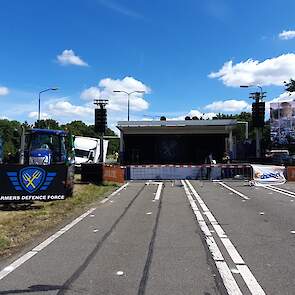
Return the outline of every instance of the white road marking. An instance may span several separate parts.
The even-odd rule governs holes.
[[[251,199],[240,192],[232,188],[224,183],[219,181],[218,183],[229,190],[243,198],[243,199],[247,200]]]
[[[154,200],[159,200],[160,198],[161,193],[163,185],[163,183],[161,182],[157,184],[159,185],[158,186],[156,194]]]
[[[206,242],[208,247],[215,262],[216,266],[223,281],[225,287],[229,295],[242,295],[242,293],[234,278],[219,249],[211,233],[204,220],[202,215],[197,206],[190,192],[186,183],[182,180],[182,184],[184,188],[186,195],[192,208],[200,227],[204,234],[206,238]],[[189,181],[187,185],[190,185]]]
[[[0,271],[0,280],[1,280],[20,266],[24,263],[42,250],[50,244],[55,240],[66,232],[79,222],[92,213],[97,208],[91,208],[86,212],[78,217],[70,223],[54,234],[41,243],[30,251],[28,252]]]
[[[30,251],[28,252],[12,263],[8,266],[1,270],[0,275],[0,280],[1,280],[5,277],[10,273],[16,269],[21,265],[38,253],[39,252],[34,251]]]
[[[228,295],[242,295],[242,293],[233,276],[226,262],[222,261],[215,261],[216,265],[222,279],[227,291]]]
[[[238,269],[230,269],[232,273],[239,273]]]
[[[255,278],[239,253],[225,233],[220,225],[208,208],[208,210],[205,214],[217,233],[226,250],[234,263],[252,294],[256,294],[258,295],[265,294],[263,290]],[[227,290],[228,294],[242,294],[240,293],[233,293],[230,288],[233,287],[234,289],[233,281],[237,285],[233,277],[227,277],[232,274],[225,261],[220,259],[218,261],[214,259],[216,264],[224,283]],[[205,204],[190,182],[187,179],[185,182],[183,181],[184,186],[188,199],[196,204],[190,193],[190,192],[186,186],[187,185],[196,199],[200,206]],[[241,292],[238,286],[238,291],[236,290],[233,292]],[[208,245],[208,236],[206,236],[206,241]],[[221,272],[218,267],[218,262],[221,268]],[[215,251],[215,255],[219,254]],[[210,247],[215,250],[213,246]],[[198,209],[194,209],[194,213],[195,211]],[[222,278],[224,274],[225,278]],[[215,239],[212,237],[213,241]],[[215,243],[218,249],[216,242]],[[209,246],[210,251],[212,252]],[[211,234],[209,230],[210,236]],[[206,223],[205,221],[202,222]]]
[[[151,184],[158,185],[157,191],[154,193],[152,194],[155,195],[154,200],[153,198],[153,202],[158,201],[160,198],[161,193],[163,186],[163,182],[154,182],[150,181],[146,183],[147,185]]]
[[[281,188],[275,187],[268,185],[262,185],[260,186],[266,189],[268,189],[281,194],[288,196],[292,198],[295,198],[295,193],[291,191],[286,190]]]
[[[115,191],[106,198],[101,201],[100,203],[104,204],[105,203],[112,197],[119,193],[121,190],[126,189],[126,188],[129,184],[129,182],[128,182],[122,186]]]
[[[238,269],[241,275],[249,289],[252,294],[259,295],[265,295],[265,293],[264,291],[258,283],[253,275],[247,265],[237,265],[237,269]]]
[[[277,186],[268,185],[268,187],[270,187],[280,191],[286,192],[295,196],[295,192],[287,190]]]
[[[242,258],[232,243],[229,238],[221,238],[221,240],[228,253],[235,264],[245,264],[244,260]]]

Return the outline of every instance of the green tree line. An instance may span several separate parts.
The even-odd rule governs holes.
[[[4,144],[3,148],[4,156],[5,161],[9,155],[15,156],[20,148],[20,141],[22,126],[23,125],[27,128],[33,127],[36,128],[48,129],[61,130],[68,130],[72,134],[76,136],[81,136],[98,138],[99,134],[95,130],[94,125],[88,125],[81,121],[73,121],[69,123],[60,125],[58,122],[52,119],[42,120],[36,122],[32,127],[26,122],[23,124],[14,120],[0,119],[0,135],[3,140]],[[119,138],[117,139],[109,139],[108,155],[111,155],[119,151]],[[110,136],[117,136],[115,132],[108,127],[105,135]]]

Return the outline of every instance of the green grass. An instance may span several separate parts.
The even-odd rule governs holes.
[[[22,247],[31,242],[35,238],[39,237],[47,232],[56,228],[60,224],[68,220],[73,218],[91,206],[96,201],[106,196],[106,194],[114,190],[119,185],[112,183],[107,183],[102,185],[84,184],[76,184],[73,197],[67,199],[62,201],[46,202],[37,202],[32,205],[31,208],[6,211],[0,210],[0,256],[8,256],[14,253]]]

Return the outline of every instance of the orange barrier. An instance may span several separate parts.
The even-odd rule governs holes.
[[[103,181],[109,181],[113,182],[124,183],[125,173],[125,168],[118,165],[104,165],[103,170]]]
[[[295,181],[295,166],[288,166],[287,169],[287,180],[290,181]]]

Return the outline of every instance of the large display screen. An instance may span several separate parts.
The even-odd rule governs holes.
[[[270,114],[271,136],[271,140],[274,145],[281,146],[285,146],[291,144],[295,144],[295,101],[290,101],[286,102],[276,102],[270,104]]]

